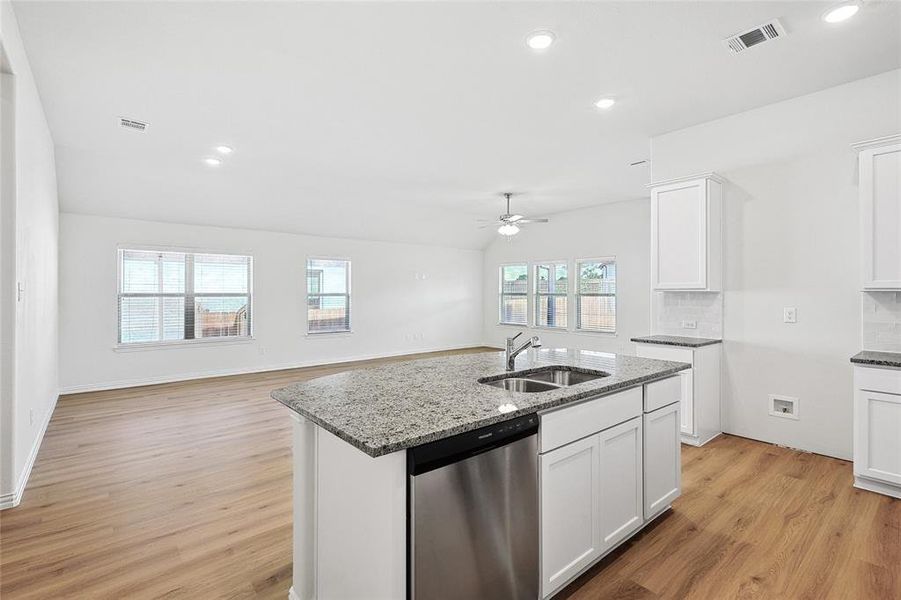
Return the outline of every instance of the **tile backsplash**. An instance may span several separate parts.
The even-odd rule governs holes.
[[[901,292],[885,291],[871,291],[861,293],[862,349],[867,350],[901,352]]]
[[[658,291],[654,292],[652,321],[654,334],[687,336],[692,337],[723,338],[723,293],[695,292]],[[682,328],[685,321],[696,321],[697,329]]]

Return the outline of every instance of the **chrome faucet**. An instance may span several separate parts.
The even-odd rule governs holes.
[[[518,348],[514,348],[514,341],[523,334],[521,332],[514,336],[506,338],[506,351],[505,349],[506,367],[507,371],[513,371],[515,359],[519,354],[530,347],[535,348],[542,346],[539,336],[533,336],[520,345]]]

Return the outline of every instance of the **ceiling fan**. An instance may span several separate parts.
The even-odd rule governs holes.
[[[511,213],[510,202],[513,194],[508,192],[503,194],[506,200],[506,212],[498,217],[497,221],[488,223],[482,226],[483,228],[495,224],[499,225],[497,230],[499,234],[506,236],[512,236],[518,233],[522,225],[537,223],[548,223],[548,218],[533,218]]]

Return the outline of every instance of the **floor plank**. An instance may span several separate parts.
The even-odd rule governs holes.
[[[285,600],[291,577],[291,423],[285,408],[268,398],[271,390],[291,382],[385,361],[365,362],[73,395],[61,398],[50,425],[21,506],[0,513],[0,595],[5,600],[40,598],[193,598],[269,598]],[[701,448],[683,447],[683,494],[670,512],[558,594],[560,599],[757,599],[780,598],[901,599],[901,501],[853,488],[850,463],[724,435]]]

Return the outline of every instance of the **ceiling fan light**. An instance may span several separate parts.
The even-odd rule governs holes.
[[[504,223],[497,230],[499,234],[506,236],[511,236],[516,234],[521,230],[518,226],[512,223]]]

